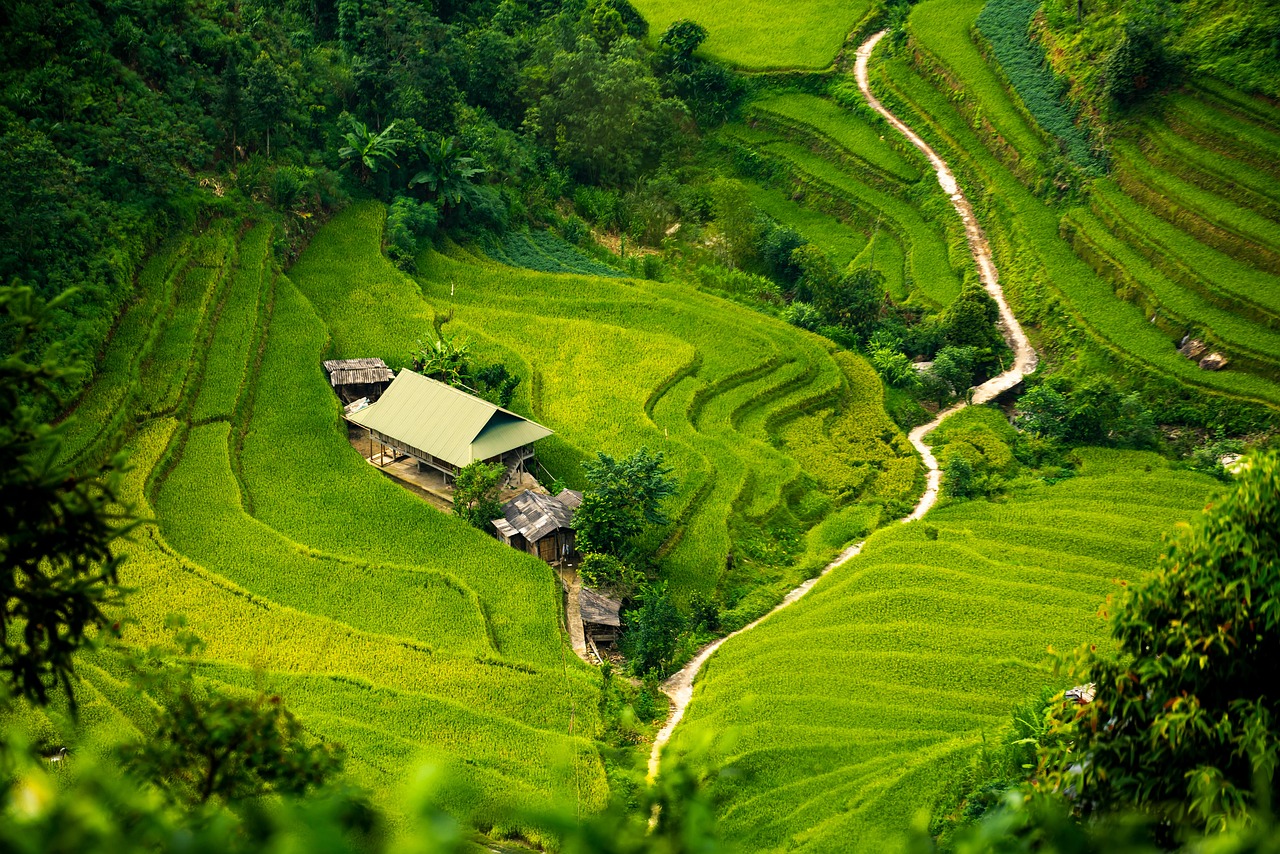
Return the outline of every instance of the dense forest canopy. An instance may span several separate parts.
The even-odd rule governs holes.
[[[4,184],[0,191],[0,280],[26,282],[47,298],[76,286],[78,293],[46,334],[64,342],[67,356],[89,358],[102,345],[144,255],[163,236],[220,212],[263,202],[287,214],[298,236],[310,218],[344,199],[349,190],[384,197],[405,193],[442,216],[500,228],[511,219],[539,221],[576,183],[626,187],[664,162],[676,165],[697,120],[715,121],[731,110],[737,91],[730,73],[693,59],[698,34],[647,48],[647,25],[625,0],[444,3],[437,5],[400,0],[343,0],[339,2],[113,2],[11,3],[0,14],[3,32],[0,111]],[[451,200],[417,177],[438,168],[445,141],[475,159],[485,181]],[[359,156],[343,155],[355,133]]]

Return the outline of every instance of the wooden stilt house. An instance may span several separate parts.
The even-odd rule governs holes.
[[[523,471],[526,462],[534,456],[533,442],[552,434],[549,429],[489,402],[409,370],[402,370],[377,401],[364,408],[346,415],[348,421],[368,429],[371,441],[384,447],[379,459],[402,455],[414,458],[420,468],[431,467],[445,474],[447,483],[461,468],[477,460],[505,465],[509,472]]]

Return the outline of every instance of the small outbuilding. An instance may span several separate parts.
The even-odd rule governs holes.
[[[583,587],[580,592],[579,599],[580,612],[585,634],[595,643],[608,643],[616,640],[620,626],[620,617],[621,603],[589,588]]]
[[[492,521],[499,538],[509,546],[536,556],[549,563],[555,564],[570,561],[577,557],[576,538],[572,525],[574,511],[581,504],[582,496],[580,492],[565,489],[555,497],[527,490],[518,495],[505,505],[503,517]]]
[[[376,401],[388,388],[394,377],[394,373],[381,358],[360,358],[341,360],[329,360],[321,362],[331,386],[344,404],[349,404],[362,398],[366,398],[371,402]]]

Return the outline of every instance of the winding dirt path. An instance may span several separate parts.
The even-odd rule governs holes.
[[[855,79],[868,104],[925,155],[934,169],[940,185],[950,198],[965,227],[966,237],[983,286],[999,306],[1001,332],[1015,354],[1013,367],[971,390],[970,403],[983,404],[1012,388],[1037,367],[1037,356],[1005,300],[986,236],[975,216],[972,207],[945,161],[903,122],[886,109],[870,91],[868,67],[872,51],[887,32],[882,30],[869,38],[856,51]],[[706,646],[684,667],[663,684],[662,690],[672,700],[672,712],[666,724],[655,738],[648,764],[649,779],[656,778],[662,750],[678,725],[692,697],[694,681],[699,671],[724,642],[757,626],[779,611],[803,597],[822,578],[857,555],[865,544],[863,540],[847,548],[816,577],[808,580],[793,590],[773,609],[752,623]],[[901,521],[908,522],[922,518],[938,499],[942,471],[924,438],[947,418],[970,404],[961,402],[937,414],[935,419],[910,431],[909,438],[928,470],[926,488],[913,511]]]

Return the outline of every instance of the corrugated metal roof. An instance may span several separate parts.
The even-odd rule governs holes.
[[[518,531],[530,542],[536,542],[559,528],[572,528],[573,511],[557,499],[550,496],[526,490],[507,503],[504,508],[504,519],[508,525]]]
[[[487,459],[520,447],[552,434],[551,430],[479,398],[409,370],[402,370],[375,404],[350,416],[350,420],[460,467],[473,461]]]
[[[605,596],[589,588],[583,587],[580,592],[579,601],[582,622],[615,627],[620,627],[620,613],[621,603]]]
[[[382,359],[369,357],[343,360],[327,360],[321,363],[328,376],[332,386],[356,384],[372,384],[391,380],[394,374]]]
[[[366,368],[388,368],[382,358],[368,357],[360,358],[336,360],[326,360],[321,363],[327,373],[336,370],[346,370]]]

